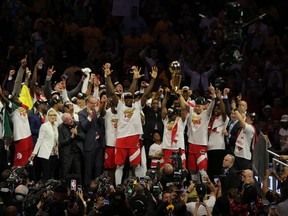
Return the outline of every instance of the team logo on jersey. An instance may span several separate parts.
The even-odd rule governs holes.
[[[16,158],[19,160],[23,159],[22,158],[22,154],[21,153],[17,153]]]
[[[174,121],[171,121],[167,123],[167,130],[170,131],[172,130],[175,123]]]
[[[114,118],[116,119],[112,119],[111,121],[114,128],[115,129],[117,129],[118,123],[118,119]]]
[[[200,125],[201,123],[201,117],[197,116],[192,116],[192,123],[195,125]]]
[[[27,113],[25,108],[21,107],[18,107],[18,111],[21,117],[22,116],[26,116]]]
[[[133,116],[135,109],[136,108],[126,108],[124,111],[124,117],[125,119],[129,119]]]

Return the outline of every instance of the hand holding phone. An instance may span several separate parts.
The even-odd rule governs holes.
[[[76,191],[76,188],[77,184],[76,179],[72,179],[71,182],[70,186],[70,190]]]

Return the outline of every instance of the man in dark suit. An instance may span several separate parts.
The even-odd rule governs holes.
[[[85,140],[85,135],[79,123],[74,121],[72,117],[69,113],[64,113],[62,116],[63,123],[58,126],[59,140],[59,148],[60,170],[61,178],[65,179],[70,175],[75,175],[79,181],[81,179],[81,166],[82,156],[84,156],[83,144],[84,138]]]
[[[97,116],[96,109],[97,105],[97,101],[95,97],[90,95],[86,98],[86,102],[87,106],[82,110],[78,113],[79,117],[79,121],[82,128],[85,134],[84,148],[84,152],[85,158],[84,157],[85,167],[85,184],[89,184],[91,180],[101,175],[103,170],[104,158],[105,136],[104,125],[104,121],[101,116]]]
[[[235,143],[238,135],[238,131],[242,128],[241,127],[240,123],[237,118],[234,110],[232,110],[230,116],[230,120],[227,126],[226,131],[225,133],[224,131],[225,136],[226,152],[227,154],[231,154],[234,155]]]
[[[221,174],[220,178],[222,189],[222,196],[226,196],[227,193],[230,188],[232,188],[236,189],[240,187],[241,183],[239,176],[238,177],[236,171],[233,167],[235,159],[234,155],[228,154],[224,157],[222,167],[223,167],[222,172],[222,176]]]
[[[159,107],[159,100],[157,99],[153,99],[151,105],[151,107],[147,106],[146,105],[143,109],[143,111],[145,115],[145,123],[143,129],[144,146],[145,148],[147,158],[148,156],[150,146],[154,143],[153,138],[153,132],[156,131],[154,130],[159,131],[160,136],[163,137],[163,132],[164,128],[162,120],[161,110]],[[150,159],[146,158],[148,159],[147,165],[150,166]]]

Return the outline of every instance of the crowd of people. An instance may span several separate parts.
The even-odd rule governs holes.
[[[139,5],[131,5],[130,14],[124,17],[113,16],[113,3],[109,1],[44,1],[37,2],[4,1],[0,17],[0,28],[8,30],[0,32],[0,63],[2,84],[0,90],[0,140],[1,206],[6,215],[197,215],[288,215],[285,205],[288,199],[288,169],[267,171],[263,180],[262,192],[258,191],[252,169],[253,148],[258,144],[258,136],[265,137],[270,149],[281,155],[280,159],[286,161],[288,148],[287,69],[288,32],[285,14],[282,10],[288,4],[281,0],[274,5],[268,1],[231,2],[245,14],[241,19],[248,23],[235,23],[235,34],[241,32],[241,61],[233,55],[229,56],[227,49],[234,49],[235,41],[228,41],[231,26],[227,26],[227,6],[230,2],[214,1],[141,1]],[[268,189],[268,181],[270,174],[279,180],[280,195],[272,194]],[[179,64],[179,75],[172,73],[172,63]],[[261,194],[265,195],[270,204],[266,205],[261,199]]]

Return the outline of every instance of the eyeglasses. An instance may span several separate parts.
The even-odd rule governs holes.
[[[90,104],[95,105],[98,103],[96,102],[94,102],[88,101]]]
[[[47,116],[58,116],[55,114],[50,114]]]

